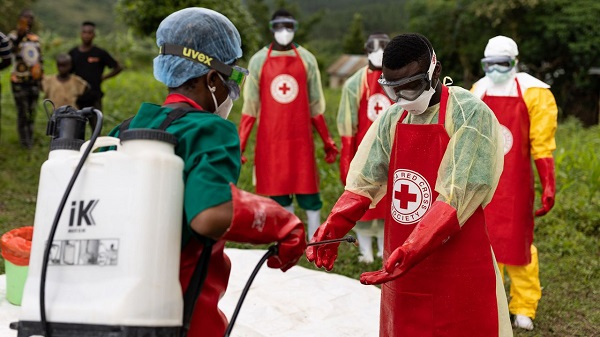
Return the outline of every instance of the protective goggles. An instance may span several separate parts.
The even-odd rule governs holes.
[[[274,19],[269,22],[269,27],[271,32],[274,32],[281,29],[286,29],[291,30],[295,32],[298,28],[298,23],[295,19],[286,17],[280,17]]]
[[[228,82],[230,81],[234,83],[239,87],[241,87],[249,73],[247,69],[237,66],[228,65],[205,53],[189,48],[178,45],[170,44],[163,44],[160,48],[159,54],[164,55],[172,55],[182,57],[191,61],[202,64],[212,69],[213,69],[226,76]]]
[[[365,43],[364,47],[367,53],[370,53],[378,50],[379,49],[385,49],[390,40],[389,39],[381,38],[372,38],[374,39],[370,39]]]
[[[401,98],[411,101],[416,99],[426,90],[431,87],[428,73],[423,73],[411,77],[402,79],[395,81],[387,81],[382,74],[379,79],[378,82],[386,94],[392,101],[397,102]]]
[[[516,60],[508,56],[500,56],[496,57],[489,57],[481,59],[481,64],[484,71],[487,73],[494,71],[497,71],[501,73],[505,73],[510,71],[516,64]]]

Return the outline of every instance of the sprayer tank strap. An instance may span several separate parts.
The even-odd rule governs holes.
[[[174,109],[168,113],[165,119],[157,129],[164,131],[176,120],[184,116],[189,112],[204,112],[196,108],[188,107],[178,108]],[[122,122],[119,128],[119,134],[121,134],[126,130],[128,130],[132,120],[135,116],[129,118]]]

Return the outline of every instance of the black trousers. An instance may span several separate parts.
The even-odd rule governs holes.
[[[26,148],[31,148],[33,145],[34,123],[35,117],[35,110],[39,96],[39,92],[40,90],[38,82],[25,82],[21,83],[12,83],[12,90],[18,115],[17,122],[17,129],[19,136],[21,145]]]

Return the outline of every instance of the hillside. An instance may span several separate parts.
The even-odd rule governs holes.
[[[39,26],[38,28],[51,31],[61,36],[69,38],[79,36],[79,30],[80,24],[84,21],[91,21],[95,22],[100,33],[107,33],[123,27],[115,19],[114,6],[118,0],[101,0],[89,1],[67,0],[37,0],[33,6],[33,10],[36,15]]]

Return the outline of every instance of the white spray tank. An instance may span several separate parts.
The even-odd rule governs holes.
[[[37,200],[29,272],[25,286],[19,323],[12,326],[18,329],[18,337],[38,335],[46,332],[45,336],[179,336],[183,313],[183,302],[179,276],[183,198],[183,160],[174,154],[175,136],[160,130],[136,129],[124,131],[120,138],[98,137],[92,149],[109,146],[115,147],[116,151],[90,152],[67,198],[61,200],[80,161],[91,142],[83,143],[86,121],[94,118],[92,111],[99,115],[100,125],[103,117],[98,110],[76,110],[70,107],[62,107],[54,111],[47,130],[53,137],[49,159],[42,165]],[[60,203],[64,205],[49,251],[46,246]],[[44,254],[48,260],[43,284]],[[45,292],[43,306],[40,301],[42,288]],[[91,138],[95,141],[100,129]]]

